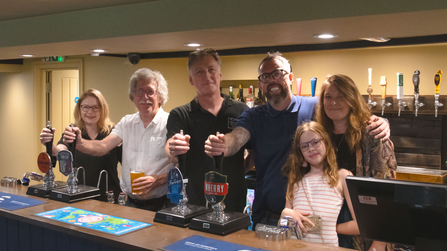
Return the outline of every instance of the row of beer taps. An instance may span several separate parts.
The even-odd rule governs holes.
[[[412,79],[414,87],[414,96],[415,104],[414,102],[415,111],[415,115],[417,118],[419,108],[425,105],[419,101],[419,87],[420,77],[419,79],[420,72],[419,70],[415,70]],[[408,106],[403,100],[403,73],[398,72],[397,74],[397,89],[398,111],[398,116],[400,116],[401,110]],[[435,104],[434,102],[435,110],[435,117],[437,117],[438,107],[442,107],[444,105],[439,102],[440,88],[441,78],[442,74],[442,70],[438,70],[434,77],[435,91]],[[382,116],[383,116],[385,108],[391,106],[391,103],[385,101],[386,93],[387,80],[386,76],[381,76],[380,80],[382,103],[381,101],[382,112]],[[372,86],[372,68],[368,68],[368,85],[367,92],[369,95],[368,102],[368,106],[371,110],[371,108],[377,106],[377,102],[371,100],[371,95],[373,91]]]

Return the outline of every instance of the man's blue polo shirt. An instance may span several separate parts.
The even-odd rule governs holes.
[[[267,103],[264,105],[252,108],[243,112],[236,123],[235,127],[242,127],[246,129],[250,132],[250,139],[249,141],[253,148],[255,156],[256,177],[257,176],[252,220],[254,224],[258,223],[266,212],[270,212],[280,214],[285,206],[285,196],[286,192],[287,178],[282,174],[281,169],[286,161],[290,151],[293,138],[297,127],[304,121],[311,121],[315,105],[319,100],[315,97],[309,97],[293,96],[292,101],[288,108],[282,111],[277,111]]]

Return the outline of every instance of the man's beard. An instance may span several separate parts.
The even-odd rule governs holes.
[[[280,85],[280,92],[279,94],[271,95],[269,89],[265,94],[267,101],[271,104],[276,105],[280,103],[281,101],[285,100],[288,94],[288,90],[285,89],[284,86]]]

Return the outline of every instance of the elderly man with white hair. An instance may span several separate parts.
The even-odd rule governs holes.
[[[76,137],[77,141],[76,148],[82,152],[97,156],[102,156],[118,145],[122,144],[122,162],[120,188],[129,196],[129,206],[153,211],[157,211],[169,205],[169,201],[166,197],[166,175],[173,165],[164,150],[166,139],[166,125],[169,114],[160,107],[168,100],[168,90],[166,81],[160,72],[143,68],[136,71],[130,79],[129,96],[139,112],[124,116],[107,137],[102,140],[85,140],[81,138],[81,133],[77,127],[66,127],[64,134],[64,142],[71,143]],[[144,176],[131,181],[130,172],[135,170],[144,172]]]

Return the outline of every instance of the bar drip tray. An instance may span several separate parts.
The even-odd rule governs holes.
[[[55,184],[56,182],[56,188],[49,189],[45,189],[44,184],[44,183],[39,184],[30,186],[28,188],[26,194],[36,196],[43,198],[48,198],[52,190],[59,188],[59,189],[64,187],[67,186],[67,183],[62,181],[54,181]]]
[[[89,199],[95,198],[100,196],[100,192],[99,188],[83,185],[78,185],[78,192],[74,193],[69,193],[66,191],[67,187],[63,187],[57,188],[52,190],[49,196],[49,198],[55,200],[70,203],[79,201]]]

